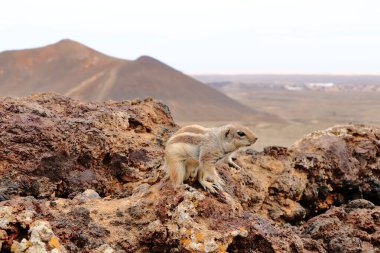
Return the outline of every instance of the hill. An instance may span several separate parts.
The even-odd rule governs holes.
[[[120,59],[108,56],[96,51],[77,42],[65,39],[54,44],[39,48],[22,50],[7,51],[0,53],[0,95],[5,96],[24,96],[38,92],[52,92],[88,101],[122,100],[138,98],[143,98],[149,96],[162,100],[169,105],[175,119],[183,121],[222,120],[254,120],[275,121],[279,119],[269,114],[257,112],[252,110],[212,88],[192,78],[149,56],[143,56],[133,61]]]

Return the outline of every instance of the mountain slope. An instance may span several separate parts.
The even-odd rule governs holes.
[[[170,67],[159,61],[147,56],[143,56],[134,61],[119,59],[105,55],[72,40],[63,40],[57,43],[44,47],[33,49],[7,51],[0,53],[0,96],[22,96],[37,92],[54,92],[76,98],[90,101],[121,100],[150,96],[162,100],[168,104],[176,120],[196,121],[207,120],[240,120],[245,119],[271,121],[276,121],[278,117],[254,111],[244,106],[214,89]]]

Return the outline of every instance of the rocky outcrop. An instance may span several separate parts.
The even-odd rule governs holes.
[[[333,205],[341,205],[355,199],[365,198],[378,205],[380,204],[380,128],[357,125],[349,125],[345,126],[338,126],[322,131],[317,131],[306,136],[288,149],[279,147],[267,147],[261,154],[250,149],[240,152],[237,160],[245,170],[236,172],[224,166],[220,171],[225,175],[224,179],[229,182],[229,193],[236,196],[241,202],[243,206],[253,211],[258,212],[273,220],[297,224],[328,209]]]
[[[21,99],[3,98],[0,104],[0,173],[1,179],[0,186],[2,197],[15,195],[32,196],[38,198],[75,196],[79,192],[90,188],[95,190],[102,196],[122,194],[130,194],[134,188],[143,183],[153,183],[159,180],[163,174],[159,168],[162,162],[163,146],[166,139],[175,127],[168,108],[161,103],[148,99],[143,101],[109,102],[102,104],[84,103],[61,96],[42,94]]]
[[[153,100],[91,104],[49,94],[45,94],[19,99],[6,98],[0,102],[0,222],[0,247],[5,252],[229,252],[377,252],[380,245],[380,190],[380,128],[357,125],[339,126],[309,134],[288,149],[283,147],[268,147],[260,153],[250,148],[238,151],[234,161],[243,168],[239,171],[222,161],[218,162],[217,169],[226,184],[224,193],[212,194],[204,191],[198,183],[190,182],[186,187],[175,189],[165,176],[162,166],[164,143],[176,127],[166,106]]]
[[[325,131],[319,131],[308,135],[304,138],[293,145],[291,149],[295,152],[294,167],[299,170],[307,173],[308,180],[306,185],[306,189],[302,197],[301,202],[312,214],[324,211],[332,205],[340,205],[350,200],[364,198],[371,201],[377,205],[380,205],[380,134],[379,128],[358,126],[343,126],[333,127]]]
[[[311,249],[319,247],[324,249],[328,252],[378,252],[380,248],[380,207],[375,207],[374,203],[361,199],[350,201],[348,204],[341,207],[333,207],[321,215],[315,217],[306,222],[301,228],[302,236],[307,243],[307,247]]]

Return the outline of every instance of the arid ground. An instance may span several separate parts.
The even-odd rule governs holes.
[[[259,137],[256,147],[261,150],[264,146],[273,145],[289,146],[306,134],[316,130],[321,130],[337,124],[345,124],[350,123],[376,125],[380,125],[380,77],[376,76],[351,77],[343,76],[301,76],[297,75],[289,76],[258,76],[201,76],[195,77],[252,109],[284,118],[284,123],[250,122],[242,122],[256,131]],[[180,125],[195,123],[211,126],[224,124],[226,122],[180,122]],[[318,87],[330,83],[334,83],[333,87]]]

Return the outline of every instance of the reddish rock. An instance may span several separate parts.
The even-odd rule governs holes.
[[[309,210],[310,215],[326,210],[333,205],[340,205],[354,199],[364,198],[379,206],[380,202],[380,176],[379,172],[380,164],[380,128],[361,125],[349,125],[347,126],[339,126],[333,127],[324,131],[318,131],[310,134],[292,146],[291,150],[295,153],[294,158],[294,167],[299,171],[306,173],[308,181],[301,200],[302,205]]]
[[[0,175],[1,179],[0,186],[2,196],[20,195],[25,196],[30,195],[39,198],[45,198],[50,196],[67,197],[89,188],[95,189],[101,196],[120,194],[129,191],[142,182],[154,183],[163,176],[162,170],[158,170],[162,162],[163,150],[162,146],[169,134],[176,129],[167,107],[159,102],[148,99],[142,101],[108,102],[103,104],[85,103],[65,97],[51,94],[41,94],[20,99],[4,98],[0,103]]]
[[[371,203],[364,200],[360,200],[368,205],[356,205],[353,200],[348,205],[341,207],[333,207],[326,212],[307,221],[301,228],[303,238],[311,238],[320,244],[329,252],[378,252],[380,247],[380,239],[379,235],[380,229],[380,207],[376,207]]]
[[[380,128],[357,125],[338,126],[309,134],[289,148],[279,147],[267,147],[260,153],[251,148],[238,150],[235,162],[241,166],[241,171],[231,167],[223,160],[217,162],[217,169],[226,184],[224,193],[212,194],[203,191],[199,184],[190,182],[186,187],[175,189],[164,174],[163,163],[164,144],[176,127],[166,106],[154,100],[115,102],[100,104],[85,103],[57,95],[44,94],[18,99],[5,98],[0,103],[0,243],[0,247],[8,253],[12,247],[30,247],[31,236],[29,231],[34,231],[35,227],[44,226],[56,236],[57,244],[46,242],[34,246],[63,250],[60,244],[69,252],[174,252],[378,252],[380,235],[379,191],[380,187]]]

